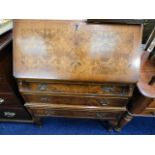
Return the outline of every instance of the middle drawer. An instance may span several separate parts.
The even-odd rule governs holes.
[[[112,98],[106,97],[102,98],[86,97],[80,97],[64,96],[58,96],[44,95],[40,95],[37,94],[33,95],[24,95],[24,98],[26,102],[41,103],[61,104],[68,105],[78,105],[95,106],[102,106],[119,107],[124,107],[128,103],[128,99],[126,98]]]

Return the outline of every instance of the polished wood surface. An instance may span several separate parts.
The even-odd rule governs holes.
[[[142,53],[141,62],[140,77],[136,88],[134,91],[133,96],[130,101],[127,108],[129,110],[125,114],[121,119],[117,126],[116,131],[118,128],[118,130],[122,128],[124,126],[130,121],[131,121],[133,117],[139,116],[148,117],[154,117],[155,115],[155,100],[154,102],[155,96],[155,85],[154,80],[151,79],[154,78],[155,72],[155,61],[149,59],[149,52],[146,51]]]
[[[146,108],[147,107],[148,107],[153,100],[152,98],[149,98],[141,94],[141,93],[137,87],[134,92],[133,96],[128,106],[128,111],[132,114],[139,114],[143,112]]]
[[[47,20],[15,20],[14,24],[14,76],[17,78],[25,78],[48,79],[64,80],[79,81],[84,81],[117,82],[124,82],[133,83],[137,81],[139,76],[140,56],[141,51],[140,47],[142,31],[142,25],[121,25],[105,24],[100,25],[92,24],[88,24],[84,21],[61,21],[57,20],[53,21]]]
[[[58,104],[48,104],[38,103],[34,103],[28,102],[30,103],[26,103],[25,106],[31,109],[35,108],[40,109],[44,108],[48,109],[61,110],[65,110],[69,111],[67,110],[83,111],[92,111],[96,112],[94,111],[99,112],[97,111],[104,112],[112,112],[110,113],[115,112],[124,111],[127,109],[124,107],[105,107],[101,106],[103,107],[93,106],[78,105],[74,105]]]
[[[142,60],[141,69],[140,78],[137,84],[137,86],[139,90],[141,93],[142,94],[147,97],[150,98],[155,98],[155,83],[149,84],[153,76],[155,76],[155,62],[151,61],[148,59],[149,55],[149,53],[148,52],[144,52],[142,56]]]
[[[107,96],[114,96],[131,97],[133,92],[134,86],[133,84],[118,84],[100,83],[78,82],[56,81],[48,81],[42,80],[38,81],[32,80],[34,81],[28,80],[20,80],[22,79],[18,80],[19,90],[24,94],[29,94],[36,93],[40,94],[61,95],[65,95],[76,96],[74,95],[83,96],[93,96],[93,95],[102,97]]]
[[[77,96],[72,96],[74,97],[68,96],[53,96],[45,94],[46,95],[40,95],[35,93],[32,95],[23,95],[23,96],[27,102],[32,102],[33,104],[37,103],[52,104],[58,104],[75,105],[82,105],[91,106],[108,107],[125,107],[128,102],[128,98],[119,98],[115,97],[111,98],[107,97],[101,98],[100,96],[99,98],[95,97],[89,97],[81,96],[83,97]]]
[[[41,108],[43,109],[34,108],[30,109],[37,115],[35,116],[43,117],[48,116],[63,117],[67,117],[71,118],[69,117],[76,118],[86,118],[107,120],[115,120],[116,118],[119,119],[122,114],[122,112],[118,111],[120,112],[113,112],[115,113],[109,112],[96,112],[98,113],[91,111],[83,111],[71,110],[65,111],[67,110],[55,110],[48,108],[49,109],[43,108],[45,109]]]
[[[149,104],[148,108],[154,108],[155,110],[155,99]]]
[[[14,57],[14,75],[17,79],[19,91],[20,91],[25,101],[25,106],[31,114],[35,123],[40,124],[40,118],[52,116],[60,117],[89,118],[103,120],[107,120],[112,126],[116,126],[121,118],[126,114],[126,106],[132,96],[135,85],[139,77],[139,73],[141,49],[141,45],[142,25],[116,24],[103,24],[89,23],[85,20],[25,20],[14,20]]]

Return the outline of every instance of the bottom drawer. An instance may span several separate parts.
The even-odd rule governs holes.
[[[18,108],[10,107],[8,108],[0,108],[0,119],[7,119],[11,120],[9,119],[14,120],[30,120],[31,118],[30,114],[23,108],[17,107]]]
[[[61,110],[45,109],[31,109],[34,114],[34,115],[44,117],[52,116],[61,117],[78,118],[84,118],[101,119],[119,119],[122,115],[125,112],[119,111],[121,112],[97,112],[85,111],[67,110]]]

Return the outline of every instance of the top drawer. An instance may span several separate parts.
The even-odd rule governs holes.
[[[57,82],[19,82],[19,88],[21,92],[26,94],[29,93],[39,93],[43,94],[44,93],[48,94],[71,95],[80,95],[91,96],[95,95],[102,96],[125,96],[127,97],[132,95],[133,90],[133,86],[131,85],[123,85],[107,84],[81,83],[77,83],[63,82],[65,83]]]

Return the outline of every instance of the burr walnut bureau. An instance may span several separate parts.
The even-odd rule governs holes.
[[[0,121],[7,121],[26,122],[32,122],[32,119],[30,115],[24,106],[24,102],[21,97],[18,91],[16,82],[12,75],[12,32],[10,31],[2,35],[0,35]]]
[[[116,126],[123,115],[126,111],[126,105],[131,97],[136,83],[139,76],[139,71],[141,50],[142,24],[111,23],[97,22],[82,20],[14,20],[14,53],[13,57],[14,61],[14,75],[18,83],[19,90],[25,100],[25,106],[32,115],[34,122],[40,124],[40,118],[52,116],[57,117],[86,118],[104,120],[109,122],[112,126]]]

